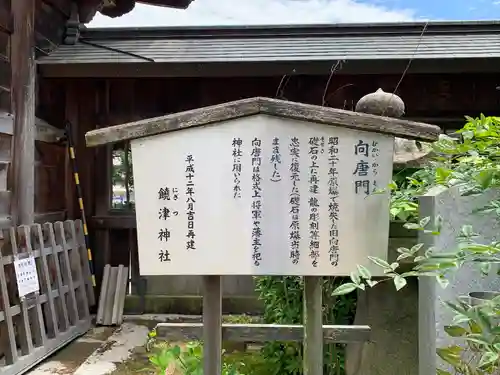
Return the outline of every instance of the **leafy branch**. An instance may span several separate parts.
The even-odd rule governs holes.
[[[391,218],[406,221],[405,228],[420,231],[433,236],[440,236],[443,223],[442,217],[417,219],[419,215],[418,198],[436,187],[447,188],[456,187],[462,195],[475,195],[500,187],[500,118],[481,115],[478,119],[466,117],[467,122],[461,130],[457,131],[454,137],[443,135],[432,146],[433,157],[427,166],[393,182],[387,187],[391,192]],[[421,243],[409,248],[399,247],[397,261],[390,264],[381,258],[369,257],[371,262],[382,269],[380,273],[384,275],[375,279],[366,267],[360,265],[350,274],[350,282],[342,284],[334,290],[333,295],[344,295],[357,290],[365,290],[383,282],[392,282],[398,291],[407,286],[407,277],[434,277],[444,289],[449,283],[447,276],[451,271],[455,271],[467,264],[477,265],[483,274],[489,274],[494,264],[500,263],[500,242],[496,241],[486,244],[476,242],[478,235],[470,225],[464,225],[457,236],[457,245],[451,250],[444,252],[425,247]],[[457,303],[447,302],[448,307],[455,313],[454,321],[444,329],[449,336],[462,340],[463,346],[454,345],[437,350],[437,355],[459,374],[480,375],[500,373],[500,296],[489,301],[474,305],[460,299]],[[500,200],[493,200],[484,207],[479,207],[472,212],[479,214],[494,214],[500,218]],[[413,266],[410,271],[400,272],[402,260],[411,262]],[[452,375],[448,370],[438,369],[437,375]]]

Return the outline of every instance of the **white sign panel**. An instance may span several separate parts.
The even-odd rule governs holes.
[[[132,152],[138,235],[140,271],[142,275],[347,275],[361,263],[378,272],[366,258],[370,255],[386,258],[389,227],[389,194],[371,194],[388,186],[392,178],[393,137],[379,134],[261,115],[256,115],[222,123],[172,132],[132,141]]]
[[[23,297],[31,293],[39,292],[39,283],[35,259],[32,255],[30,257],[22,259],[17,259],[14,261],[14,265],[16,276],[19,297]]]

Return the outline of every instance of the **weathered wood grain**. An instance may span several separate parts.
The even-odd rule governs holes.
[[[303,320],[304,324],[304,338],[303,343],[304,350],[303,365],[304,375],[323,375],[323,355],[322,320],[323,316],[322,303],[322,277],[314,276],[304,276],[303,306],[304,314]]]
[[[52,263],[55,268],[56,272],[56,282],[57,290],[59,295],[55,302],[56,308],[58,312],[58,318],[59,330],[63,332],[67,331],[70,325],[69,320],[68,310],[66,304],[66,296],[67,290],[63,282],[59,258],[59,253],[56,249],[60,248],[62,252],[62,247],[57,245],[56,240],[54,229],[52,223],[45,223],[43,226],[43,231],[45,236],[48,240],[48,245],[53,249],[53,253],[51,259]]]
[[[222,293],[221,276],[210,275],[203,277],[203,284],[204,288],[203,299],[203,315],[202,334],[204,345],[204,357],[203,364],[204,374],[209,375],[217,375],[221,374],[222,366],[222,333],[221,329],[222,323]]]
[[[32,305],[28,312],[29,321],[31,328],[35,347],[40,347],[45,345],[47,341],[47,336],[45,330],[45,326],[39,292],[37,292],[31,295],[29,303]],[[24,249],[28,256],[34,256],[34,253],[31,242],[32,235],[31,237],[30,226],[24,225],[17,228],[17,234],[24,242]],[[40,266],[39,258],[34,258],[35,260],[37,271],[39,273],[41,267]],[[43,278],[44,272],[42,268],[42,275],[39,275],[39,280]],[[39,254],[42,255],[43,251]]]
[[[250,342],[287,341],[302,341],[304,337],[304,329],[302,325],[251,324],[222,324],[222,337],[223,341],[236,342]],[[370,340],[370,326],[365,326],[323,325],[323,338],[325,343],[334,343],[365,342]],[[202,339],[203,323],[161,323],[156,326],[157,338],[169,341],[181,341],[198,340]]]
[[[41,280],[42,290],[43,294],[47,296],[47,303],[44,304],[44,308],[47,328],[47,335],[49,338],[53,338],[59,334],[55,303],[54,291],[52,286],[49,269],[49,264],[47,258],[48,255],[44,252],[44,240],[41,224],[35,224],[30,227],[36,242],[35,250],[39,250],[42,275]]]
[[[42,228],[39,224],[25,225],[4,229],[4,241],[8,246],[4,245],[0,254],[0,294],[2,303],[0,303],[0,323],[7,328],[1,337],[1,345],[6,361],[0,361],[0,374],[5,375],[19,375],[24,373],[36,364],[75,338],[85,333],[90,327],[90,319],[86,291],[88,275],[84,276],[81,268],[88,262],[82,262],[86,253],[86,249],[76,228],[82,224],[78,221],[75,228],[74,221],[56,222],[58,246],[52,224],[46,223]],[[5,271],[13,268],[13,262],[18,257],[25,257],[29,255],[35,258],[41,284],[41,294],[35,293],[20,301],[16,293],[8,290],[8,285],[16,282],[15,277]],[[70,316],[69,320],[66,304],[69,299]],[[60,254],[62,258],[62,273],[60,267]],[[58,289],[53,289],[52,284],[57,284]],[[21,350],[19,356],[17,344]],[[75,299],[75,292],[79,294]]]
[[[0,292],[5,323],[4,323],[6,327],[1,328],[0,347],[4,352],[6,364],[9,365],[17,361],[18,357],[16,341],[16,334],[14,328],[14,321],[9,298],[8,282],[3,264],[3,256],[1,248],[0,250]]]
[[[105,321],[104,322],[106,304],[108,288],[108,285],[110,281],[111,267],[109,264],[106,264],[104,268],[102,281],[101,284],[101,288],[99,298],[97,314],[96,319],[97,324],[103,325]]]
[[[75,296],[77,300],[78,312],[80,320],[89,320],[89,301],[86,281],[90,281],[90,278],[85,277],[83,269],[84,265],[88,267],[87,250],[83,236],[77,236],[75,226],[75,222],[71,220],[68,220],[63,223],[65,232],[68,233],[72,241],[70,256],[72,267],[72,276],[77,282],[75,293]]]
[[[21,315],[15,317],[14,322],[18,327],[20,350],[22,355],[29,355],[33,350],[33,341],[30,322],[28,312],[28,304],[26,299],[20,300]],[[19,253],[17,237],[16,228],[12,227],[5,231],[4,232],[4,237],[11,244],[12,256],[17,257]]]
[[[89,306],[95,306],[95,299],[94,288],[92,284],[92,276],[90,271],[89,258],[89,251],[90,251],[87,247],[84,236],[83,224],[81,220],[75,220],[74,225],[74,232],[75,236],[74,239],[78,246],[78,252],[80,256],[81,260],[83,276],[83,281],[85,282],[87,291],[88,301]]]
[[[267,98],[255,97],[178,113],[95,130],[86,133],[86,140],[87,146],[95,146],[127,140],[150,136],[172,131],[211,124],[238,118],[259,114],[263,114],[317,123],[329,126],[337,126],[364,131],[374,132],[412,139],[431,141],[436,140],[441,132],[439,127],[432,125],[404,120],[353,112],[339,109]]]
[[[15,117],[13,131],[14,135],[12,165],[13,188],[12,213],[15,225],[22,224],[31,225],[34,221],[35,151],[35,83],[36,75],[35,52],[35,33],[34,29],[35,17],[35,0],[18,0],[12,2],[12,11],[14,22],[14,31],[11,37],[12,94]]]
[[[62,222],[56,222],[54,225],[55,236],[57,244],[63,248],[62,257],[62,276],[63,282],[69,286],[67,306],[69,315],[69,321],[71,325],[76,325],[80,319],[75,290],[76,288],[72,272],[74,268],[71,261],[69,252],[71,251],[71,248],[67,241],[65,236],[64,225]]]

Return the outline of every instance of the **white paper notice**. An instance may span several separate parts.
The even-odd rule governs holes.
[[[30,257],[22,259],[18,259],[14,261],[19,297],[23,297],[31,293],[35,292],[39,292],[39,283],[35,259],[32,255]]]

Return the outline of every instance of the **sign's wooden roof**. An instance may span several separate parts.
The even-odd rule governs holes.
[[[404,138],[431,141],[437,140],[441,129],[437,126],[398,119],[378,116],[332,108],[261,97],[255,97],[168,115],[90,131],[86,135],[87,146],[95,146],[156,135],[167,132],[216,123],[229,120],[259,114],[263,114],[297,120],[307,121],[332,126],[338,126],[365,131],[392,135]]]

